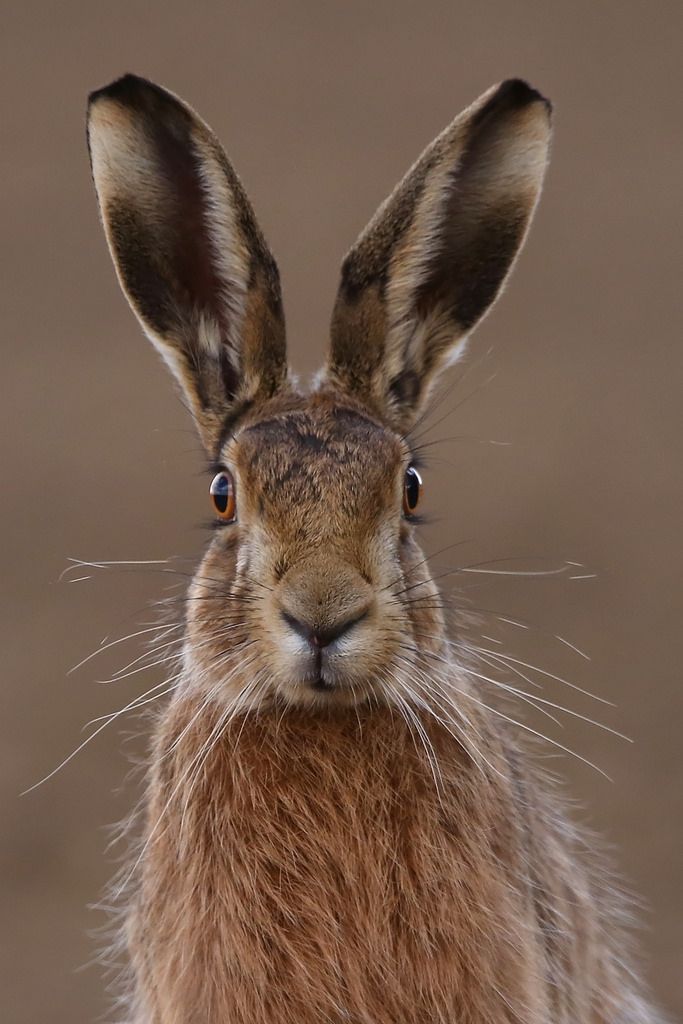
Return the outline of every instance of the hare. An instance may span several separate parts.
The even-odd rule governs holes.
[[[375,215],[343,262],[326,364],[306,393],[288,371],[279,272],[239,180],[209,127],[178,97],[129,74],[90,96],[87,137],[102,221],[121,286],[142,326],[179,383],[212,464],[211,496],[219,525],[187,593],[180,684],[155,721],[140,845],[135,856],[124,931],[131,968],[128,1020],[141,1024],[638,1024],[658,1021],[628,963],[622,906],[590,848],[559,810],[557,793],[528,760],[507,723],[488,706],[447,638],[442,601],[414,534],[423,481],[411,451],[411,430],[423,415],[438,374],[462,355],[468,335],[498,297],[527,232],[544,178],[550,137],[550,104],[524,81],[510,80],[485,92],[430,145]]]

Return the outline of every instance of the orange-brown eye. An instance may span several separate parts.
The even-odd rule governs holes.
[[[236,500],[234,478],[228,470],[222,470],[213,479],[210,488],[210,493],[213,506],[219,517],[226,521],[234,521],[236,514]]]
[[[405,473],[404,479],[403,500],[403,511],[405,516],[409,517],[415,512],[420,500],[422,489],[422,480],[419,473],[413,466],[409,466]]]

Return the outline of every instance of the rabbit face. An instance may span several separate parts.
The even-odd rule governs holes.
[[[297,393],[289,377],[279,273],[240,182],[212,131],[184,102],[157,86],[130,74],[90,96],[88,136],[92,168],[105,231],[120,282],[139,321],[177,379],[213,464],[231,471],[237,488],[237,520],[218,531],[188,593],[184,683],[235,706],[274,699],[306,704],[350,703],[391,694],[396,701],[419,673],[417,654],[440,654],[444,641],[439,598],[408,521],[401,516],[403,479],[411,456],[403,439],[424,411],[437,375],[463,353],[466,339],[499,295],[525,236],[541,189],[550,138],[550,104],[524,82],[512,79],[488,91],[438,135],[379,210],[345,258],[332,318],[328,359],[309,398]]]
[[[412,526],[403,513],[404,476],[411,457],[404,440],[365,410],[349,404],[343,395],[321,392],[285,411],[264,411],[235,434],[224,447],[219,462],[230,469],[237,483],[237,521],[219,529],[201,568],[188,603],[188,657],[198,681],[213,688],[224,681],[226,699],[235,700],[242,673],[235,667],[247,660],[264,681],[257,698],[275,697],[297,704],[345,704],[381,697],[390,681],[402,675],[415,643],[410,616],[410,600],[401,602],[408,562],[416,549]],[[225,659],[226,637],[245,645],[236,658]]]

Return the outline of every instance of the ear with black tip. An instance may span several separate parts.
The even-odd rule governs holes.
[[[550,103],[523,81],[509,80],[487,92],[461,115],[432,143],[378,211],[346,257],[332,321],[331,348],[324,378],[365,402],[400,431],[408,431],[425,404],[438,373],[461,354],[467,336],[496,300],[523,242],[540,193],[547,161],[550,133]]]
[[[240,182],[211,130],[190,108],[166,90],[131,74],[90,95],[88,114],[88,140],[93,176],[107,240],[122,288],[148,336],[161,353],[183,389],[205,445],[212,453],[227,419],[248,405],[269,397],[285,383],[287,373],[284,320],[278,271]]]

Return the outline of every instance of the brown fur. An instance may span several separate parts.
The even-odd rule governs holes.
[[[402,507],[403,479],[412,457],[405,431],[423,407],[435,375],[495,298],[522,241],[540,189],[548,135],[547,104],[524,83],[506,83],[466,110],[426,153],[372,222],[345,263],[327,371],[309,395],[287,381],[272,274],[258,229],[224,157],[203,165],[195,149],[160,157],[159,175],[138,165],[129,139],[196,138],[195,114],[156,87],[135,79],[99,92],[90,108],[93,168],[107,235],[132,307],[169,359],[187,395],[210,454],[237,482],[238,519],[217,531],[189,589],[180,677],[173,698],[156,719],[140,846],[127,873],[126,943],[132,966],[130,1012],[136,1024],[652,1024],[659,1019],[642,999],[625,955],[621,908],[587,846],[565,820],[553,787],[534,770],[500,715],[485,703],[470,672],[451,655],[438,592]],[[240,330],[186,340],[197,324],[197,297],[180,288],[177,267],[166,259],[179,224],[157,201],[179,165],[208,174],[192,202],[203,210],[191,242],[210,292],[201,292],[205,319],[237,314]],[[130,217],[123,231],[117,214],[123,194]],[[174,317],[152,314],[160,295]],[[216,253],[217,230],[228,249]],[[230,373],[219,372],[226,348]],[[151,277],[139,254],[152,258]]]

